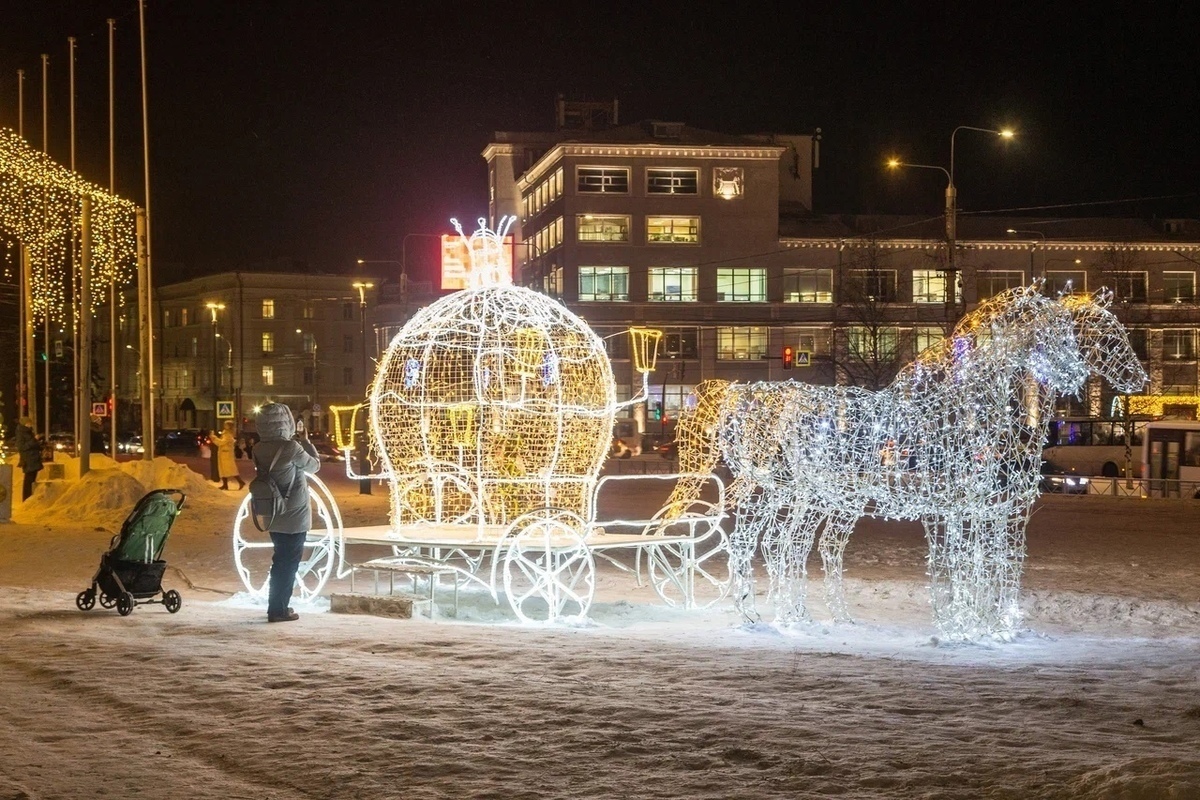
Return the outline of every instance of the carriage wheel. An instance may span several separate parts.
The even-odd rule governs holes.
[[[727,554],[728,546],[727,536],[720,527],[710,526],[689,543],[665,543],[648,548],[647,560],[650,583],[667,606],[701,609],[710,607],[725,597],[729,591],[732,577]],[[675,524],[692,524],[708,526],[709,520],[696,517],[689,512],[681,516]]]
[[[309,475],[308,495],[316,510],[316,518],[321,522],[311,530],[306,540],[304,554],[297,571],[296,584],[301,602],[308,602],[320,593],[333,570],[336,552],[336,538],[341,532],[341,519],[337,506],[327,488],[315,476]],[[273,545],[267,533],[259,532],[250,519],[250,495],[243,499],[235,518],[233,536],[235,566],[245,588],[253,599],[266,601],[269,585],[269,574]]]
[[[94,590],[89,588],[79,593],[76,598],[76,604],[79,609],[83,611],[91,610],[95,606],[96,598],[96,594]]]
[[[167,611],[172,614],[176,613],[180,610],[182,603],[181,595],[175,590],[169,590],[164,594],[163,603]]]
[[[123,592],[117,597],[116,604],[118,612],[121,616],[127,616],[131,614],[135,605],[133,595],[127,592]]]
[[[482,505],[472,477],[459,465],[446,462],[436,462],[426,467],[426,472],[398,483],[391,491],[401,510],[401,517],[407,522],[440,523],[454,525],[475,524],[482,512]],[[449,491],[467,500],[459,502],[466,507],[448,513],[443,501]],[[414,505],[409,498],[414,494],[430,503],[429,507]]]
[[[99,603],[103,609],[112,609],[118,603],[116,598],[105,593],[101,592],[99,596]]]
[[[579,531],[585,528],[583,520],[569,511],[545,509],[521,515],[511,524],[501,546],[505,547],[504,566],[504,588],[510,604],[518,618],[523,622],[538,620],[552,622],[562,618],[584,619],[594,597],[596,568],[592,555]]]

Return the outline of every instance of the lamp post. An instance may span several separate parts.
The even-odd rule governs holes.
[[[306,350],[311,342],[313,391],[310,424],[314,416],[318,423],[315,429],[320,430],[319,421],[320,417],[319,404],[319,380],[318,357],[318,345],[315,334],[311,332],[307,334],[302,329],[296,328],[296,334],[303,336],[302,347]]]
[[[365,294],[366,290],[374,288],[374,284],[370,282],[354,281],[351,286],[358,291],[360,312],[361,367],[364,384],[364,396],[370,381],[367,376],[367,351],[365,325],[366,307]],[[368,474],[367,459],[368,448],[365,432],[357,444],[360,474]],[[371,487],[369,479],[364,478],[359,480],[359,488],[360,494],[371,495]]]
[[[939,166],[905,162],[897,158],[888,159],[887,166],[893,169],[903,167],[931,169],[940,171],[946,175],[948,181],[945,193],[945,233],[947,244],[947,308],[954,307],[957,282],[956,251],[956,217],[957,213],[956,204],[957,192],[954,179],[955,159],[955,135],[961,130],[968,130],[993,134],[1005,139],[1011,139],[1016,133],[1010,129],[997,130],[972,126],[960,125],[952,131],[950,139],[950,154],[949,169]]]
[[[218,461],[215,448],[212,444],[212,438],[216,430],[217,420],[217,409],[219,398],[219,378],[217,352],[217,343],[219,336],[217,328],[218,322],[218,312],[226,307],[223,303],[209,302],[204,305],[211,313],[212,336],[212,393],[213,409],[212,424],[209,435],[210,445],[210,480],[219,481]]]
[[[1042,232],[1036,231],[1020,230],[1010,228],[1005,231],[1010,236],[1022,235],[1038,237],[1038,241],[1030,242],[1030,281],[1038,277],[1035,273],[1035,264],[1034,255],[1035,251],[1039,246],[1044,248],[1046,238]]]

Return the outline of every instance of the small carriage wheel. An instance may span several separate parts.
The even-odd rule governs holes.
[[[79,593],[76,598],[76,604],[79,609],[83,611],[91,610],[95,606],[96,598],[96,594],[94,590],[89,588]]]
[[[340,513],[327,487],[315,475],[308,475],[309,484],[307,491],[316,508],[316,515],[324,527],[314,527],[306,539],[304,555],[297,571],[296,582],[301,602],[307,602],[320,593],[333,570],[336,553],[336,538],[340,536],[341,526]],[[257,532],[250,520],[250,496],[246,494],[235,516],[233,535],[235,566],[245,588],[254,600],[266,600],[269,584],[269,566],[262,570],[261,580],[257,580],[252,566],[245,561],[244,554],[251,550],[273,549],[273,543],[268,539],[249,540],[243,534],[243,526],[250,525],[246,530]]]
[[[133,595],[127,592],[123,592],[117,597],[116,604],[118,612],[121,616],[127,616],[131,614],[135,605]]]
[[[552,622],[562,618],[585,618],[594,597],[596,569],[592,555],[579,531],[587,526],[580,517],[572,512],[558,509],[542,509],[521,515],[510,526],[500,545],[505,548],[504,565],[504,590],[515,613],[522,622],[533,622],[536,614],[542,620]]]
[[[666,605],[673,607],[680,606],[691,609],[707,609],[728,595],[732,577],[727,556],[728,544],[726,533],[718,526],[710,526],[706,532],[702,532],[689,543],[665,543],[648,548],[647,564],[650,582],[656,592]],[[702,515],[686,512],[674,524],[709,525],[709,520]],[[704,598],[696,598],[696,587],[716,590],[711,596],[706,590]]]
[[[397,483],[393,489],[393,495],[406,513],[409,521],[457,525],[470,524],[477,520],[482,511],[482,505],[472,477],[459,465],[447,462],[435,462],[425,467],[427,471],[411,477],[401,485]],[[459,515],[440,519],[437,506],[440,502],[440,496],[448,484],[470,498],[469,507]],[[426,485],[425,494],[432,498],[435,506],[433,515],[428,515],[420,512],[407,501],[409,490]]]
[[[172,614],[176,613],[180,610],[182,603],[182,598],[178,591],[174,590],[169,590],[164,594],[163,603],[167,611]]]
[[[101,592],[99,596],[99,602],[102,608],[107,609],[112,609],[117,604],[117,598]]]

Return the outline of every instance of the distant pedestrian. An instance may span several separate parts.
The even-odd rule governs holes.
[[[234,451],[237,443],[237,438],[233,420],[226,420],[221,433],[210,438],[216,448],[217,468],[222,490],[228,490],[228,482],[230,478],[236,478],[239,490],[245,487],[245,482],[240,476],[240,472],[236,460]]]
[[[250,434],[246,434],[243,439],[243,451],[247,459],[253,460],[253,449],[255,442],[255,437]]]
[[[261,477],[271,476],[285,497],[284,509],[269,521],[269,529],[274,548],[269,581],[267,617],[269,623],[298,620],[298,615],[288,605],[312,520],[306,474],[318,472],[320,460],[314,447],[297,424],[289,408],[284,404],[271,403],[262,407],[257,417],[257,430],[260,438],[255,459],[256,473]]]
[[[15,448],[19,454],[19,465],[24,473],[22,500],[26,500],[31,496],[38,472],[43,468],[42,450],[43,444],[34,432],[32,419],[28,417],[22,417],[19,421],[15,438]]]

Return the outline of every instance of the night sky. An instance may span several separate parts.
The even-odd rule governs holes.
[[[319,271],[350,272],[356,258],[399,259],[404,234],[445,232],[451,215],[469,222],[486,212],[486,171],[480,153],[494,130],[542,130],[553,126],[554,97],[619,100],[622,123],[654,117],[730,133],[823,131],[815,200],[817,213],[940,213],[946,179],[935,171],[885,171],[885,156],[948,167],[950,134],[955,126],[1015,127],[1020,137],[1007,146],[987,136],[960,132],[954,156],[960,207],[966,212],[1017,208],[1044,215],[1200,216],[1200,13],[1195,2],[1005,4],[940,3],[524,3],[496,4],[283,0],[147,0],[152,201],[156,274],[163,280],[283,258],[304,261]],[[26,135],[41,148],[41,52],[50,52],[50,152],[68,164],[67,36],[77,36],[77,164],[87,178],[107,186],[107,17],[117,18],[118,193],[143,203],[136,0],[0,0],[0,125],[16,127],[16,69],[26,69]]]

